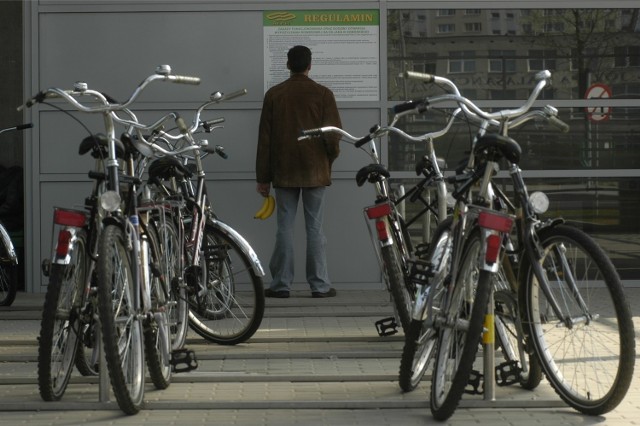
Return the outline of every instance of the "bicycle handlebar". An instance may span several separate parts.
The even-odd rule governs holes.
[[[200,84],[200,78],[198,77],[171,74],[171,67],[168,65],[161,65],[156,68],[155,73],[149,76],[138,85],[128,100],[121,104],[117,103],[109,102],[112,98],[107,99],[107,95],[92,90],[88,90],[86,83],[76,83],[74,90],[67,90],[56,88],[51,88],[38,92],[35,96],[28,100],[22,105],[18,106],[17,110],[21,111],[43,101],[48,98],[62,97],[80,111],[91,113],[120,111],[126,108],[134,102],[147,85],[156,80],[172,82],[179,84],[185,84],[196,85]],[[95,107],[91,107],[81,104],[72,96],[86,94],[90,95],[100,102],[102,105]]]
[[[439,96],[428,98],[423,101],[426,107],[436,103],[452,101],[460,104],[467,114],[471,112],[486,120],[497,120],[502,121],[506,119],[517,117],[525,113],[529,110],[544,88],[550,84],[551,72],[546,69],[537,73],[535,76],[537,83],[530,95],[523,105],[515,109],[507,109],[492,113],[488,113],[480,108],[468,99],[460,95],[458,88],[451,80],[430,74],[411,71],[407,71],[402,75],[406,78],[413,79],[430,83],[442,84],[448,86],[453,92],[453,94]]]
[[[23,124],[7,128],[3,129],[0,129],[0,134],[1,134],[5,132],[16,130],[14,131],[20,131],[31,128],[33,127],[33,123],[25,123],[27,124]]]

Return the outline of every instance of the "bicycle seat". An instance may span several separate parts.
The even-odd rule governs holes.
[[[372,182],[381,181],[383,177],[389,179],[390,175],[385,166],[378,164],[371,164],[360,169],[357,173],[356,177],[356,181],[358,186],[362,186],[366,181]]]
[[[192,171],[187,167],[182,164],[179,160],[173,157],[163,157],[153,161],[148,168],[149,180],[152,181],[156,179],[166,180],[172,177],[179,179],[181,179],[185,176],[189,178],[193,175]]]
[[[83,155],[92,150],[92,157],[97,158],[106,158],[108,155],[108,140],[107,136],[101,133],[97,133],[84,138],[80,144],[79,149],[79,155]],[[117,140],[115,141],[116,149],[116,154],[118,158],[123,158],[125,150],[124,145],[121,141]]]
[[[475,154],[489,161],[497,161],[502,158],[506,158],[510,163],[517,164],[519,163],[522,152],[518,143],[511,138],[493,133],[495,134],[487,134],[481,137],[476,143],[474,150]]]
[[[433,167],[431,159],[425,154],[416,164],[415,168],[416,174],[418,176],[422,174],[426,177],[430,175]],[[437,163],[440,170],[444,169],[446,166],[446,161],[442,158],[436,157]]]

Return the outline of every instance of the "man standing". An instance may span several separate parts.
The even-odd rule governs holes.
[[[302,130],[327,126],[342,127],[334,95],[329,89],[315,82],[308,77],[311,66],[311,50],[304,46],[295,46],[287,52],[287,67],[290,71],[290,77],[285,81],[269,89],[265,95],[260,121],[256,165],[257,191],[265,197],[269,195],[271,184],[274,188],[277,210],[277,229],[275,247],[269,264],[272,280],[269,288],[265,290],[265,297],[288,298],[294,276],[294,223],[300,196],[303,204],[307,242],[306,253],[306,275],[313,297],[333,297],[337,293],[331,286],[328,274],[325,248],[326,240],[322,229],[325,186],[331,185],[331,167],[339,152],[339,136],[327,136],[304,141],[297,140]]]

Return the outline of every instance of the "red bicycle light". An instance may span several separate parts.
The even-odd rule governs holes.
[[[365,208],[366,213],[368,218],[371,219],[379,218],[381,217],[390,215],[391,211],[390,203],[386,202]]]
[[[486,250],[485,261],[488,263],[495,263],[497,259],[500,250],[501,242],[501,238],[500,234],[492,234],[487,237],[486,242],[487,246]]]
[[[376,228],[378,237],[380,241],[387,241],[389,238],[389,236],[386,223],[384,220],[380,220],[376,222]]]
[[[86,216],[84,212],[76,211],[73,210],[55,209],[54,214],[54,223],[59,225],[77,227],[83,227],[86,222]]]
[[[61,258],[67,257],[69,250],[70,244],[72,237],[72,233],[68,230],[64,229],[59,232],[58,236],[58,240],[56,248],[56,255]]]
[[[479,213],[478,222],[479,226],[483,228],[495,230],[501,232],[510,232],[512,227],[513,221],[511,217],[503,215],[492,213],[485,211]]]

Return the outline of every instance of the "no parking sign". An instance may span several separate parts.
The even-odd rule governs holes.
[[[609,86],[599,83],[597,83],[590,86],[587,90],[585,95],[585,99],[608,99],[612,97],[612,92]],[[586,107],[587,117],[590,121],[597,122],[609,120],[611,114],[612,108],[607,106],[599,106],[595,107]]]

